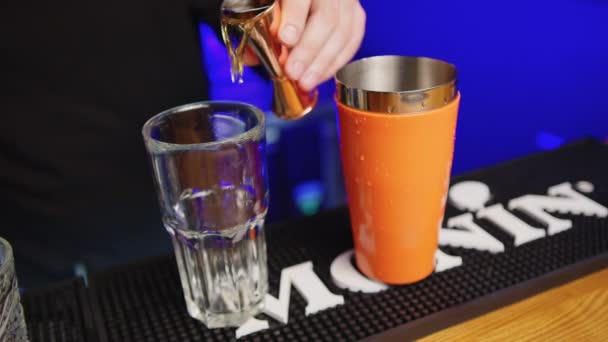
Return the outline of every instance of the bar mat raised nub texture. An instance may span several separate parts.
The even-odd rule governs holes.
[[[241,341],[349,341],[370,338],[392,337],[398,340],[418,337],[458,322],[458,316],[471,317],[463,310],[476,302],[478,314],[497,307],[491,303],[509,303],[496,297],[486,299],[489,294],[508,294],[512,289],[529,287],[528,295],[534,293],[534,286],[526,285],[558,273],[579,275],[606,266],[608,247],[608,218],[563,213],[550,216],[573,221],[572,229],[516,246],[513,237],[488,220],[474,220],[481,227],[504,245],[504,252],[494,253],[458,247],[440,247],[445,254],[461,257],[462,265],[434,274],[422,282],[407,286],[395,286],[381,292],[372,294],[354,293],[337,288],[333,283],[329,271],[331,262],[343,252],[353,248],[348,218],[346,210],[338,210],[315,217],[268,227],[268,246],[270,277],[270,294],[278,297],[281,269],[309,261],[313,263],[315,272],[331,292],[344,296],[344,304],[311,315],[305,316],[306,300],[293,288],[291,292],[288,324],[281,324],[265,315],[257,316],[269,322],[271,328],[241,337]],[[97,331],[104,331],[106,341],[215,341],[236,340],[234,329],[208,329],[187,315],[174,259],[168,256],[95,275],[92,279],[92,300],[97,311]],[[571,184],[586,181],[593,184],[593,190],[586,186],[584,196],[604,206],[608,206],[608,147],[591,140],[585,140],[557,150],[536,155],[458,177],[452,183],[470,180],[486,183],[492,194],[491,200],[486,206],[501,204],[508,209],[509,200],[528,194],[545,195],[550,187],[567,182]],[[521,212],[508,210],[522,221],[539,228],[544,228],[538,221]],[[567,280],[567,275],[537,286],[537,291]],[[446,219],[465,213],[448,204]],[[577,273],[576,268],[584,269],[584,263],[591,265],[593,260],[593,267]]]
[[[85,284],[80,278],[64,281],[44,289],[29,291],[22,295],[21,302],[24,309],[29,340],[33,342],[94,342],[98,341],[97,333],[94,329],[92,313],[85,291]]]

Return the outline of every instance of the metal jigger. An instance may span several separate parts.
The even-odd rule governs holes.
[[[276,34],[278,24],[280,20],[280,9],[276,0],[225,0],[222,5],[222,20],[241,24],[237,25],[229,25],[232,30],[239,30],[246,42],[242,42],[250,47],[256,55],[269,74],[273,84],[274,93],[273,98],[273,112],[282,119],[293,120],[301,118],[310,112],[316,104],[319,93],[316,89],[310,92],[302,90],[296,82],[288,78],[284,69],[284,58],[287,50],[279,41]],[[227,32],[223,30],[224,40],[227,45],[232,43]],[[236,58],[232,54],[230,58]]]

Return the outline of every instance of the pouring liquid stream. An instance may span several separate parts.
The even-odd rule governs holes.
[[[272,3],[259,6],[255,6],[261,1],[229,1],[224,2],[222,7],[221,26],[222,37],[229,54],[231,65],[231,78],[233,83],[243,83],[244,61],[245,52],[247,47],[250,36],[256,23],[260,18],[261,14],[271,7]]]

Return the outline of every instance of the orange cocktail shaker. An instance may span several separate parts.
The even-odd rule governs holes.
[[[391,284],[406,284],[421,280],[431,274],[434,268],[434,255],[438,246],[438,237],[443,218],[452,165],[454,141],[460,97],[456,84],[456,68],[451,64],[430,58],[397,56],[378,56],[351,62],[336,74],[337,89],[336,98],[339,116],[340,147],[354,241],[356,263],[361,272],[372,279]]]

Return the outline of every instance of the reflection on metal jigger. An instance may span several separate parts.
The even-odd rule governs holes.
[[[250,47],[268,72],[273,83],[274,92],[273,97],[273,110],[276,115],[283,119],[293,120],[301,118],[310,112],[316,104],[318,96],[318,90],[309,92],[302,90],[295,81],[288,79],[283,65],[287,49],[278,40],[276,33],[279,23],[280,9],[275,0],[225,0],[222,5],[222,37],[228,49],[231,61],[232,82],[242,82],[243,64],[246,48]]]

